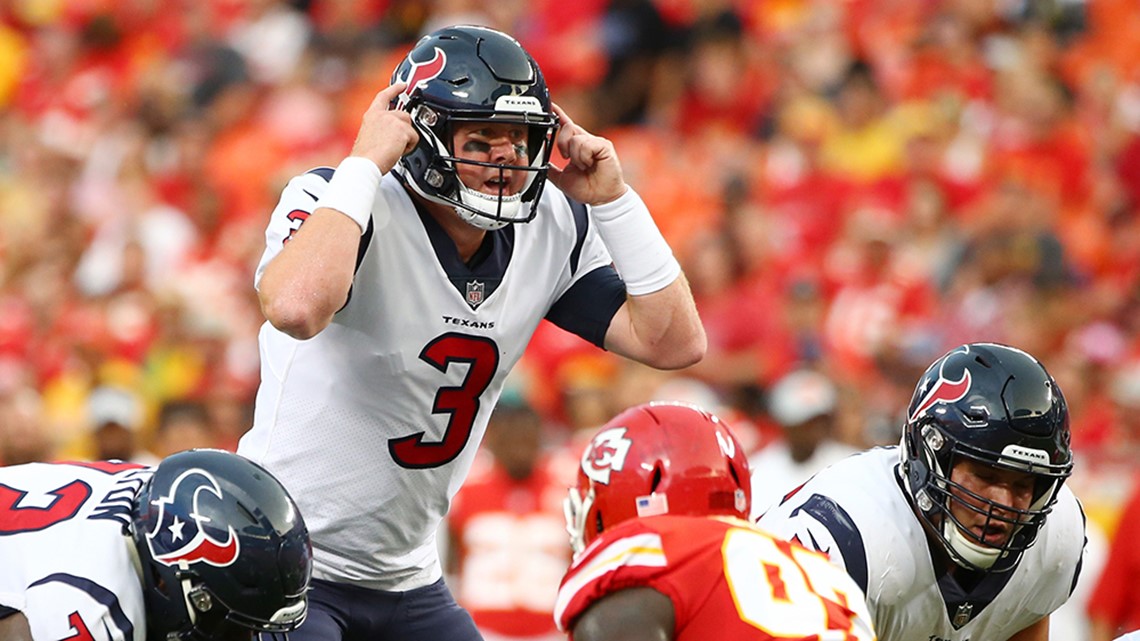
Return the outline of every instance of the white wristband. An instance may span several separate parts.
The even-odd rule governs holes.
[[[681,272],[680,266],[644,203],[631,187],[615,201],[591,207],[591,213],[601,238],[610,253],[616,268],[625,283],[627,292],[632,295],[643,295],[661,290],[677,279]]]
[[[322,207],[333,209],[349,217],[360,226],[362,234],[367,229],[369,221],[372,217],[372,212],[378,186],[382,175],[377,165],[368,158],[351,156],[346,158],[338,165],[325,192],[316,204],[317,209]]]

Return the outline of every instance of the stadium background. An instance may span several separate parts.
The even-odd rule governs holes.
[[[494,25],[516,35],[541,63],[555,99],[585,127],[615,140],[629,182],[642,194],[686,269],[710,337],[710,356],[689,371],[665,374],[629,365],[544,325],[509,390],[542,411],[551,449],[632,403],[666,395],[700,401],[729,416],[751,448],[758,448],[776,435],[764,405],[766,387],[799,362],[824,371],[840,385],[840,437],[857,446],[897,442],[899,415],[923,366],[952,345],[973,340],[1005,341],[1038,355],[1060,380],[1071,405],[1078,470],[1071,482],[1097,529],[1109,539],[1140,459],[1140,14],[1129,0],[766,0],[534,0],[293,0],[7,0],[0,26],[0,462],[92,456],[96,413],[126,416],[142,447],[160,455],[174,446],[156,434],[164,406],[191,404],[206,413],[210,443],[231,448],[247,425],[257,378],[257,331],[262,319],[251,284],[267,217],[287,177],[317,165],[335,165],[349,148],[363,111],[417,35],[446,23],[473,22]],[[125,392],[130,403],[95,403],[108,388]]]

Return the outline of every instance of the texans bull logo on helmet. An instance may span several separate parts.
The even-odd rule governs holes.
[[[151,503],[160,510],[155,528],[147,534],[147,540],[153,559],[169,566],[202,562],[218,567],[230,566],[239,556],[239,542],[233,527],[227,526],[223,534],[202,511],[209,501],[221,501],[223,494],[218,482],[204,470],[194,468],[185,471],[177,477],[170,487],[169,494]],[[189,514],[182,514],[175,506],[190,506]]]
[[[436,46],[432,60],[424,62],[410,61],[411,65],[407,77],[401,80],[406,83],[406,87],[397,99],[397,108],[402,109],[406,106],[414,91],[425,86],[427,82],[439,76],[443,71],[446,65],[446,53]]]
[[[968,368],[964,368],[961,377],[956,380],[950,380],[944,372],[945,364],[949,359],[945,359],[939,369],[938,377],[929,388],[920,401],[911,412],[908,420],[912,422],[933,406],[942,403],[953,403],[965,397],[971,387],[972,382],[971,373]]]

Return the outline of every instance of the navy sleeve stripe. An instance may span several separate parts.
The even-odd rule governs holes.
[[[373,221],[370,216],[367,228],[361,237],[354,272],[354,274],[358,272],[370,244],[374,229]],[[340,309],[344,309],[352,299],[353,287],[351,286],[344,304]]]
[[[583,276],[575,283],[558,299],[547,313],[545,318],[557,326],[586,340],[603,349],[605,336],[614,315],[626,299],[625,285],[612,266],[604,266],[595,269]]]
[[[827,528],[839,549],[845,564],[847,572],[863,591],[866,591],[868,583],[868,571],[865,547],[860,531],[848,513],[838,504],[826,496],[814,494],[792,512],[793,517],[801,511],[805,512]]]
[[[71,586],[89,595],[96,601],[106,607],[114,624],[125,639],[133,638],[133,624],[123,611],[116,595],[106,588],[86,578],[63,573],[57,573],[45,577],[28,586],[33,587],[56,582]]]
[[[585,205],[572,199],[567,196],[567,201],[569,204],[573,214],[576,231],[576,242],[570,256],[570,268],[572,274],[576,273],[579,265],[580,256],[589,227],[589,218],[587,209]]]
[[[333,167],[322,166],[310,170],[305,173],[318,175],[327,182],[331,181],[331,179],[335,171]]]

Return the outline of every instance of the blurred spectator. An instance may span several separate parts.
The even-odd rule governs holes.
[[[158,464],[159,458],[142,447],[140,432],[145,420],[145,409],[139,396],[126,388],[104,385],[93,390],[88,397],[88,417],[92,446],[92,460],[118,460],[148,465]]]
[[[153,453],[161,459],[180,451],[197,448],[211,448],[219,445],[211,427],[210,418],[205,404],[195,401],[169,401],[160,406],[153,441]]]
[[[454,500],[448,517],[449,565],[454,577],[453,590],[458,602],[468,610],[487,641],[526,639],[530,641],[554,641],[564,638],[554,626],[553,607],[559,581],[571,558],[561,506],[568,486],[551,473],[542,451],[543,424],[539,414],[521,402],[506,397],[499,402],[488,425],[483,454]]]
[[[1111,543],[1100,578],[1087,604],[1088,613],[1091,620],[1091,632],[1088,641],[1108,641],[1123,632],[1140,629],[1140,593],[1135,589],[1140,583],[1140,546],[1136,545],[1140,537],[1140,475],[1136,475],[1131,495],[1122,511],[1119,523],[1111,539]]]
[[[749,457],[752,479],[752,517],[756,518],[790,491],[797,487],[821,469],[857,451],[857,449],[836,440],[833,429],[838,401],[838,391],[832,381],[824,374],[812,370],[802,369],[788,374],[775,383],[768,395],[768,412],[782,429],[782,436]]]
[[[56,444],[53,440],[54,433],[44,425],[40,396],[32,389],[19,389],[0,395],[0,465],[16,465],[33,462],[49,462],[55,459]]]

